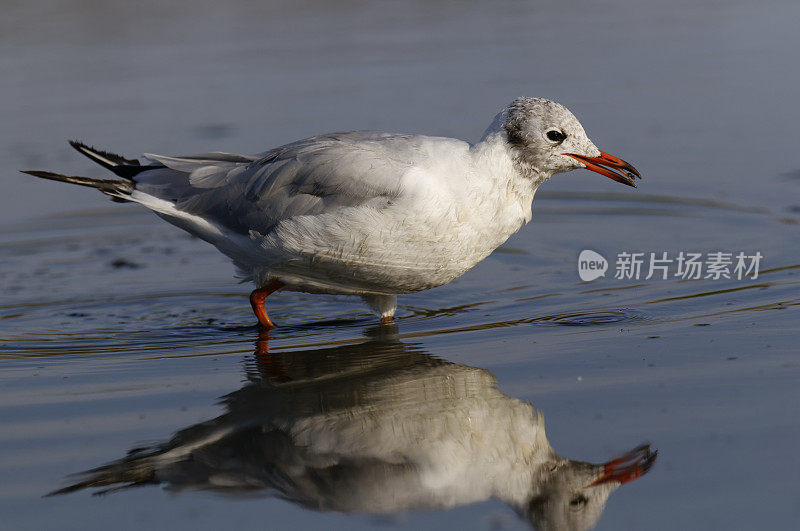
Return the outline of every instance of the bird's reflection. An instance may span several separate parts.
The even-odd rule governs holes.
[[[561,458],[546,440],[543,417],[530,403],[502,394],[489,371],[438,359],[412,343],[377,337],[360,344],[300,351],[269,353],[266,337],[258,341],[254,362],[247,365],[247,384],[222,399],[227,412],[214,419],[180,430],[166,443],[132,450],[122,459],[81,474],[77,482],[52,494],[60,494],[94,486],[103,492],[148,484],[162,484],[171,491],[206,490],[238,496],[274,495],[315,510],[363,513],[388,513],[416,509],[446,508],[494,498],[505,502],[537,529],[589,529],[596,523],[612,490],[648,471],[657,455],[644,445],[615,460],[598,465]]]

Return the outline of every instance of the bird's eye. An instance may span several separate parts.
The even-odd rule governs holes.
[[[555,130],[546,131],[546,135],[549,140],[559,143],[566,139],[566,135],[561,131],[553,129]]]
[[[571,499],[569,503],[572,507],[576,508],[580,507],[584,505],[588,502],[588,499],[583,495],[578,495]]]

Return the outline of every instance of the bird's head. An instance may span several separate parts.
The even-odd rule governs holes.
[[[633,480],[647,473],[656,460],[657,451],[651,451],[649,445],[643,445],[619,457],[601,465],[564,459],[553,464],[552,468],[540,479],[541,482],[521,512],[537,531],[586,530],[593,528],[603,511],[609,495],[621,485]]]
[[[535,173],[548,177],[554,174],[584,168],[604,175],[618,182],[635,187],[634,180],[641,177],[638,171],[630,164],[614,156],[601,151],[589,140],[581,124],[570,111],[558,103],[542,98],[520,97],[515,100],[497,117],[496,124],[504,134],[519,163]]]

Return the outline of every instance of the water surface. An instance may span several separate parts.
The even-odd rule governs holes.
[[[236,429],[205,455],[218,465],[203,474],[139,478],[140,486],[91,497],[106,485],[52,497],[42,496],[81,479],[69,475],[158,449],[199,426],[264,426],[322,417],[342,444],[356,445],[360,438],[329,419],[338,414],[417,430],[420,449],[435,440],[464,445],[464,438],[436,439],[429,430],[447,421],[422,422],[424,404],[439,404],[438,415],[494,411],[487,403],[530,404],[542,415],[549,443],[558,454],[572,460],[601,464],[647,441],[660,453],[649,473],[611,493],[601,506],[597,529],[716,529],[791,528],[798,525],[796,439],[800,436],[797,350],[800,256],[796,243],[800,218],[795,94],[800,74],[792,65],[800,42],[794,26],[800,11],[794,3],[651,3],[646,6],[510,2],[437,4],[287,3],[265,7],[247,2],[127,6],[76,2],[10,6],[0,24],[3,72],[0,109],[4,193],[0,200],[0,366],[0,511],[12,529],[273,527],[278,528],[527,528],[526,518],[496,493],[476,494],[480,481],[471,482],[473,501],[404,509],[335,506],[336,487],[325,506],[289,492],[256,454],[288,448]],[[322,131],[366,128],[448,135],[475,140],[499,108],[518,94],[552,97],[572,108],[599,147],[633,162],[646,177],[635,191],[584,171],[558,176],[536,194],[533,222],[477,267],[446,287],[400,298],[396,327],[381,327],[358,299],[283,293],[270,298],[270,314],[280,326],[266,338],[255,329],[246,298],[250,286],[237,284],[224,256],[133,205],[112,204],[96,193],[15,174],[30,167],[99,176],[103,171],[70,150],[64,140],[77,137],[132,157],[142,152],[258,151]],[[579,280],[576,257],[587,248],[612,260],[619,252],[759,252],[765,257],[757,279],[613,279],[613,270],[589,284]],[[386,469],[359,464],[348,488],[355,492],[387,477]],[[427,480],[442,482],[456,464],[440,457],[425,466],[440,466]],[[393,425],[390,411],[422,410]],[[418,463],[412,457],[397,454],[397,463]]]

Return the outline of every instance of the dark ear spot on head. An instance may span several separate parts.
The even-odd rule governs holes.
[[[528,141],[527,136],[524,131],[523,126],[528,120],[531,110],[530,105],[524,97],[516,100],[510,105],[506,119],[503,126],[507,137],[507,141],[513,146],[522,148],[527,145]]]
[[[528,503],[528,514],[532,514],[534,515],[543,513],[549,498],[544,495],[540,495],[530,499]]]
[[[521,147],[525,145],[525,138],[521,128],[518,123],[508,123],[505,125],[505,129],[509,143],[514,146]]]

